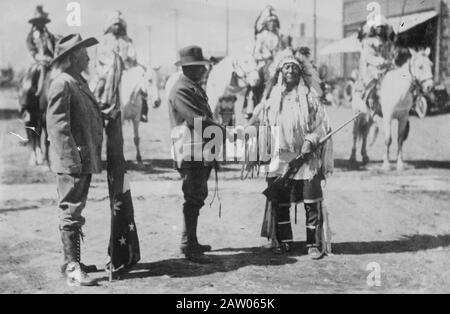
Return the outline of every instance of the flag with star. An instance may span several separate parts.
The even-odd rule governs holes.
[[[140,252],[139,241],[134,216],[134,211],[130,188],[125,166],[126,165],[123,152],[123,140],[120,112],[118,117],[114,119],[108,119],[106,127],[107,147],[107,168],[108,184],[111,212],[111,232],[108,253],[113,265],[113,271],[130,268],[140,260]],[[109,269],[110,262],[106,267]]]

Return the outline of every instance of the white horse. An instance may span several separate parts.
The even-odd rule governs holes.
[[[352,106],[354,110],[363,112],[354,123],[352,154],[350,160],[351,162],[356,160],[356,145],[358,137],[362,139],[362,146],[361,151],[363,163],[367,163],[369,159],[367,153],[367,145],[369,133],[372,127],[374,133],[372,143],[374,142],[378,133],[378,120],[382,120],[384,132],[386,149],[383,159],[383,164],[382,168],[385,170],[390,170],[389,154],[390,146],[392,142],[392,132],[391,128],[392,120],[398,120],[398,139],[397,170],[404,170],[403,153],[403,145],[407,138],[409,133],[409,114],[413,104],[413,98],[412,91],[416,86],[420,86],[425,93],[429,93],[433,89],[434,83],[432,69],[432,63],[429,58],[430,53],[430,49],[417,51],[410,49],[411,57],[401,66],[393,70],[389,71],[381,81],[379,92],[379,99],[381,106],[382,119],[371,114],[371,109],[362,101],[360,93],[355,93],[352,100]]]
[[[217,106],[221,97],[225,95],[235,95],[246,92],[249,87],[251,89],[257,87],[261,80],[260,74],[258,70],[257,62],[251,54],[241,54],[243,55],[228,56],[212,67],[207,80],[206,91],[212,111],[215,112]]]
[[[166,83],[165,86],[164,90],[165,90],[166,99],[168,99],[168,95],[169,95],[171,90],[175,84],[181,76],[183,74],[182,71],[178,71],[169,76],[169,78]]]
[[[136,149],[136,158],[139,167],[142,167],[142,158],[139,146],[140,141],[139,132],[139,127],[143,100],[146,100],[149,105],[153,104],[153,108],[160,107],[161,101],[156,72],[152,69],[139,65],[123,72],[121,83],[121,102],[123,106],[122,109],[122,122],[131,121],[133,126],[134,138],[134,142]]]
[[[391,129],[391,124],[394,119],[398,120],[398,141],[397,164],[397,170],[404,170],[403,153],[403,142],[407,139],[409,132],[409,114],[413,104],[413,96],[411,92],[416,84],[421,87],[425,93],[430,93],[434,86],[434,82],[432,68],[432,63],[429,58],[431,49],[427,48],[426,50],[417,51],[410,49],[411,57],[404,65],[395,70],[388,72],[381,84],[380,89],[380,99],[383,115],[383,123],[386,149],[383,160],[383,169],[390,170],[389,153],[390,146],[392,142]]]

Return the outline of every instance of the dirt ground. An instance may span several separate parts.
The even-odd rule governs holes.
[[[303,208],[299,206],[298,223],[294,227],[295,250],[289,255],[275,256],[266,248],[267,240],[259,237],[264,207],[264,198],[261,193],[265,185],[263,178],[241,181],[238,166],[226,166],[219,175],[223,217],[219,219],[217,201],[210,206],[212,192],[200,215],[199,240],[213,245],[213,252],[208,254],[213,263],[204,265],[188,262],[177,253],[180,236],[182,195],[179,175],[171,168],[167,107],[152,110],[149,123],[141,125],[141,145],[145,168],[136,167],[131,125],[124,126],[126,156],[129,170],[142,258],[139,264],[120,280],[109,283],[104,272],[91,274],[99,280],[97,288],[69,288],[61,278],[58,271],[62,256],[57,224],[56,191],[53,174],[41,168],[28,166],[29,153],[9,131],[24,135],[21,122],[9,113],[0,122],[0,293],[302,293],[450,293],[450,173],[449,114],[434,115],[422,120],[411,117],[411,133],[405,147],[406,170],[386,172],[380,169],[383,150],[382,134],[369,153],[373,161],[366,167],[351,170],[347,161],[351,148],[351,127],[347,127],[334,138],[336,165],[335,174],[329,179],[325,190],[326,204],[330,213],[334,255],[312,262],[305,254],[305,233]],[[103,268],[105,262],[110,218],[105,172],[94,177],[85,214],[87,223],[84,229],[86,236],[82,249],[82,261]],[[381,271],[381,286],[368,286],[367,279],[371,271],[366,269],[370,263],[378,263]],[[335,126],[351,117],[351,110],[344,108],[329,108],[329,114]],[[1,109],[15,108],[14,96],[2,95]],[[214,180],[210,179],[210,192],[214,187]],[[396,148],[393,144],[393,158]]]

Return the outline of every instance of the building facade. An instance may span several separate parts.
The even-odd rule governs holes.
[[[446,85],[447,90],[448,88],[447,79],[450,75],[450,60],[449,56],[450,48],[450,27],[449,8],[450,0],[380,0],[376,1],[370,0],[343,0],[343,34],[345,38],[357,32],[362,25],[366,22],[368,17],[371,12],[367,10],[370,3],[378,3],[382,15],[398,24],[399,29],[402,22],[409,19],[409,23],[419,23],[399,35],[399,42],[406,46],[413,47],[427,47],[431,48],[432,52],[431,58],[434,63],[435,76],[437,83]],[[352,70],[357,69],[359,64],[359,53],[347,53],[344,55],[343,66],[344,77],[349,77]],[[420,19],[425,15],[432,17],[424,21]]]

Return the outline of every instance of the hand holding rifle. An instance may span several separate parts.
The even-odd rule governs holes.
[[[279,177],[267,188],[262,192],[269,200],[273,200],[281,189],[285,188],[288,183],[288,179],[297,173],[300,169],[309,159],[312,153],[321,147],[334,135],[356,119],[361,113],[361,111],[353,117],[353,118],[346,122],[334,131],[330,133],[326,136],[319,140],[317,134],[308,134],[305,138],[305,142],[301,150],[301,154],[289,162],[287,171],[283,176]]]

